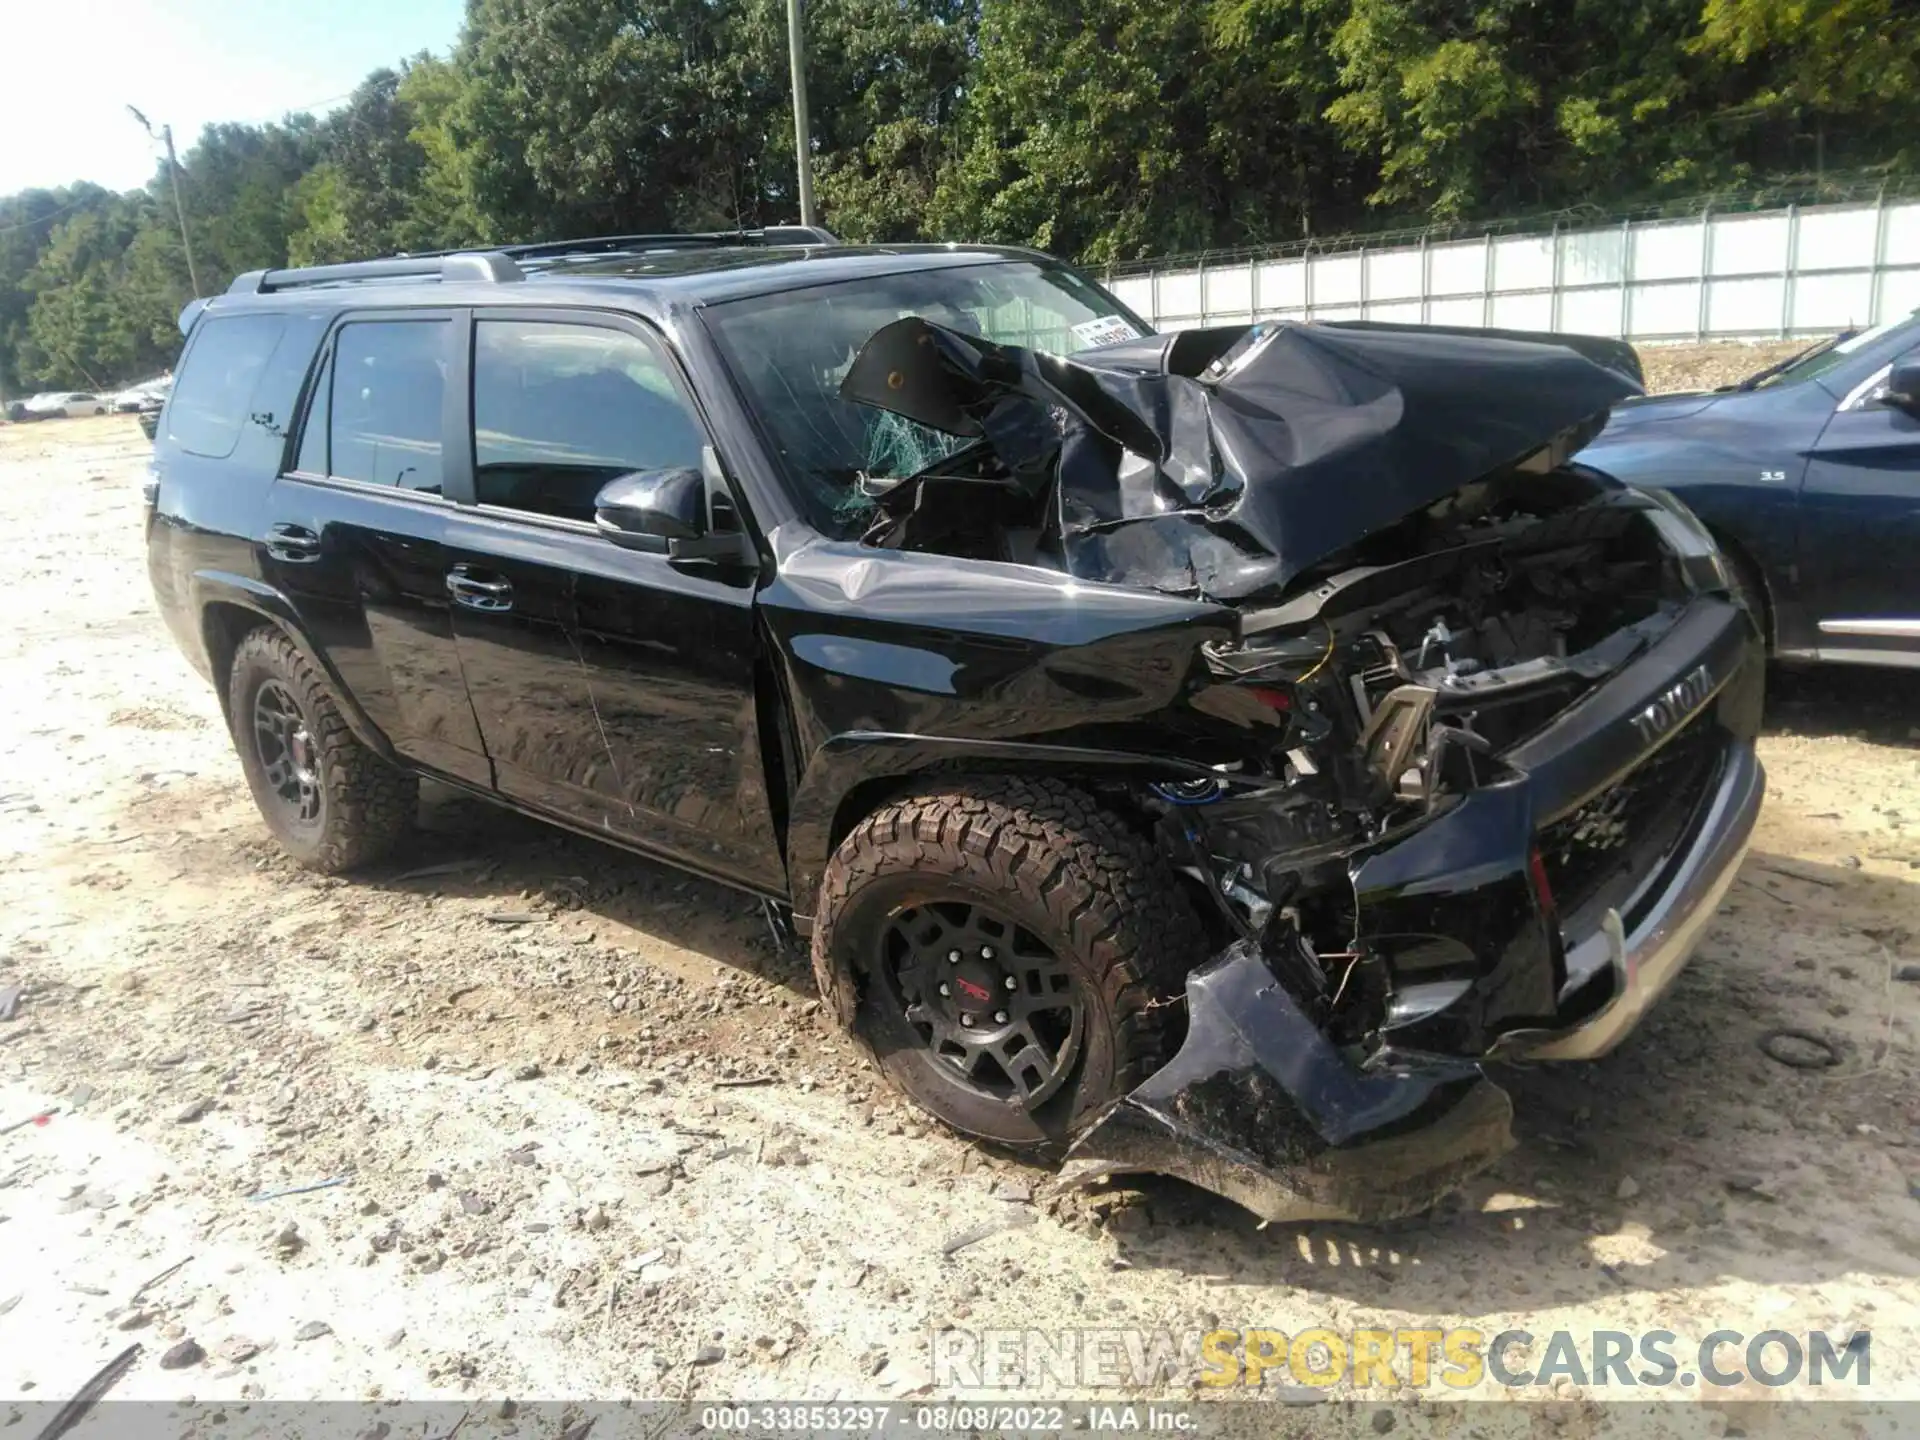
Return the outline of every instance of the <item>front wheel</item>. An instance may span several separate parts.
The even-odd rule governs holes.
[[[1732,598],[1748,611],[1769,652],[1772,648],[1772,617],[1767,589],[1757,569],[1740,553],[1722,547],[1722,560],[1728,576]]]
[[[233,739],[258,808],[281,847],[299,864],[322,873],[339,873],[381,858],[405,833],[417,809],[417,781],[363,746],[349,729],[325,681],[282,631],[262,627],[245,636],[234,653],[229,682],[229,717]]]
[[[1056,1150],[1161,1064],[1176,1038],[1183,977],[1203,957],[1202,931],[1178,882],[1149,844],[1083,792],[1053,781],[1006,778],[932,790],[888,804],[857,826],[836,851],[825,874],[813,942],[815,974],[830,997],[843,982],[854,986],[853,1029],[892,1081],[923,1109],[963,1133],[1015,1147]]]

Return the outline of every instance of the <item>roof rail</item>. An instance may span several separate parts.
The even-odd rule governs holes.
[[[638,251],[752,245],[838,245],[838,238],[822,227],[793,225],[722,231],[610,235],[502,246],[499,252],[517,261],[541,261],[576,256],[628,254]]]
[[[229,294],[266,294],[292,289],[385,280],[416,279],[455,282],[511,283],[527,278],[520,261],[536,263],[574,256],[629,254],[640,251],[749,245],[838,245],[832,233],[819,226],[787,225],[729,231],[616,235],[502,246],[486,250],[453,250],[306,267],[255,270],[238,275],[229,286]]]
[[[229,285],[229,294],[267,294],[292,289],[392,279],[434,279],[451,283],[463,282],[508,283],[525,279],[524,271],[506,253],[497,250],[456,252],[430,256],[407,256],[357,262],[245,272]]]

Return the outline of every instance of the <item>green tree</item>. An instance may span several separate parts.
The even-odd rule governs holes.
[[[411,234],[421,249],[455,248],[493,238],[489,216],[475,203],[473,175],[473,140],[463,127],[463,107],[468,86],[464,72],[456,64],[422,55],[407,65],[397,93],[411,119],[410,137],[422,155],[412,202]]]
[[[146,336],[116,301],[119,270],[140,222],[139,204],[116,197],[96,208],[90,207],[59,221],[27,281],[34,294],[28,314],[27,353],[39,379],[49,384],[101,388],[121,377],[150,351]]]
[[[1700,28],[1690,52],[1738,74],[1742,93],[1734,102],[1740,116],[1786,126],[1789,140],[1812,145],[1814,166],[1822,168],[1829,162],[1878,164],[1890,170],[1910,168],[1916,152],[1915,125],[1920,122],[1920,27],[1910,5],[1893,0],[1704,0]]]
[[[1340,153],[1319,113],[1332,96],[1334,69],[1326,55],[1342,6],[1332,0],[1226,0],[1172,7],[1143,0],[1092,0],[1071,8],[1040,0],[988,0],[968,98],[962,151],[943,177],[935,209],[937,227],[950,236],[991,238],[1038,246],[1102,263],[1172,249],[1252,243],[1304,232],[1316,198],[1338,198],[1350,190],[1353,165]]]
[[[81,185],[61,190],[33,189],[0,199],[0,396],[12,396],[33,389],[43,377],[30,333],[29,316],[38,290],[29,282],[64,219],[106,208],[118,198],[98,186]]]
[[[953,127],[962,107],[979,20],[976,0],[828,0],[808,7],[809,93],[816,150],[816,184],[824,219],[842,238],[874,242],[928,238],[928,215],[943,171],[953,151]],[[776,50],[784,51],[784,35],[776,29]]]
[[[1468,213],[1501,183],[1501,168],[1525,132],[1521,122],[1541,104],[1540,84],[1509,54],[1513,39],[1506,6],[1496,3],[1475,9],[1433,0],[1354,0],[1349,14],[1334,34],[1334,53],[1342,63],[1340,78],[1345,90],[1325,112],[1350,147],[1380,156],[1380,182],[1370,199],[1384,205],[1419,203],[1441,218]]]
[[[798,219],[783,0],[475,0],[456,62],[466,77],[465,91],[451,108],[448,131],[466,150],[465,194],[489,223],[489,238],[546,238],[570,234],[755,227]],[[961,105],[974,23],[970,0],[818,0],[806,12],[813,143],[826,217],[860,238],[896,238],[923,233],[922,216],[942,162],[940,135]]]
[[[850,240],[995,240],[1034,245],[1094,263],[1376,227],[1581,206],[1613,208],[1719,187],[1805,187],[1806,176],[1863,168],[1900,178],[1920,164],[1920,32],[1898,0],[1201,0],[812,0],[806,11],[814,167],[824,220]],[[416,56],[373,72],[334,114],[208,127],[183,155],[180,182],[202,285],[217,290],[243,269],[597,233],[752,227],[797,219],[784,0],[473,0],[451,57]],[[159,168],[145,188],[120,196],[90,185],[0,197],[0,391],[113,383],[152,369],[178,349],[176,318],[191,293],[167,175]]]

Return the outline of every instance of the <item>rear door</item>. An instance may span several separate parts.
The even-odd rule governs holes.
[[[470,494],[448,533],[454,627],[472,701],[503,794],[742,884],[784,894],[784,873],[766,792],[755,706],[755,569],[621,549],[601,537],[593,525],[593,497],[609,479],[633,470],[701,466],[709,438],[690,389],[661,336],[636,320],[595,312],[481,308],[474,312],[471,343]],[[738,523],[715,475],[718,524]]]
[[[1802,590],[1818,628],[1818,648],[1822,658],[1899,663],[1920,662],[1920,526],[1920,418],[1878,400],[1891,365],[1920,359],[1918,346],[1877,369],[1842,398],[1812,450],[1802,494],[1797,554]]]
[[[464,328],[452,309],[348,313],[328,334],[309,382],[293,467],[273,487],[265,544],[265,578],[287,596],[349,690],[401,755],[424,767],[470,784],[490,786],[493,776],[468,699],[450,620],[446,532],[455,507],[443,494],[448,432],[464,423],[463,399],[448,377],[457,371]]]

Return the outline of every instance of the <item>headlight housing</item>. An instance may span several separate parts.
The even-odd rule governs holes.
[[[1717,541],[1695,514],[1671,491],[1655,487],[1633,486],[1633,491],[1653,503],[1648,517],[1675,558],[1680,572],[1690,589],[1696,592],[1723,593],[1740,600],[1738,588],[1734,583]]]

